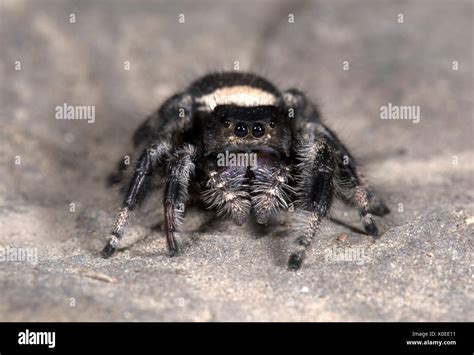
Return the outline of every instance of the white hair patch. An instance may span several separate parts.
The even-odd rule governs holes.
[[[275,105],[278,99],[272,94],[259,88],[249,86],[241,85],[239,86],[235,86],[220,88],[209,94],[200,97],[197,101],[213,110],[217,105],[235,105],[247,107],[250,107],[262,105]]]

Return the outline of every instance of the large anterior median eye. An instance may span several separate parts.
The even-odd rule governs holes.
[[[248,129],[246,125],[244,123],[240,122],[235,126],[234,130],[234,134],[238,137],[245,137],[248,133]]]
[[[255,123],[253,126],[252,130],[252,134],[255,138],[259,138],[263,136],[265,133],[265,128],[263,124],[259,123]]]

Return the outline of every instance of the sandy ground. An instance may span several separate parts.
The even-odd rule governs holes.
[[[51,1],[0,1],[0,177],[0,321],[106,321],[474,321],[472,282],[474,208],[473,173],[473,5],[471,1],[274,1]],[[241,70],[256,70],[274,80],[282,88],[299,87],[320,104],[327,123],[340,135],[363,164],[366,174],[387,200],[393,213],[378,221],[387,231],[377,240],[356,231],[361,227],[356,212],[335,205],[332,216],[353,228],[327,221],[302,269],[296,273],[286,270],[287,248],[295,234],[280,223],[263,233],[214,219],[212,214],[189,210],[181,244],[185,245],[182,255],[169,259],[161,232],[152,228],[160,221],[161,203],[157,195],[136,214],[119,253],[106,261],[99,256],[120,203],[118,192],[105,187],[105,177],[130,146],[130,136],[146,115],[156,108],[165,98],[207,70],[232,69],[237,60]],[[96,121],[55,120],[55,106],[64,104],[95,105]],[[388,104],[420,106],[420,121],[380,119],[380,107]],[[14,261],[16,251],[32,252],[30,260]],[[349,61],[349,70],[343,70],[343,61]],[[124,61],[130,62],[130,70],[124,70]],[[333,258],[341,253],[349,257]]]

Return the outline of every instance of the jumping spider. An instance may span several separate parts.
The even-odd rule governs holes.
[[[230,217],[239,225],[252,215],[258,224],[266,224],[271,216],[291,206],[298,212],[306,214],[304,226],[295,232],[297,236],[288,264],[290,269],[299,269],[322,220],[327,214],[335,197],[358,209],[366,233],[375,236],[379,234],[373,215],[385,215],[390,211],[365,180],[350,153],[333,132],[322,123],[318,108],[296,89],[280,92],[267,80],[254,74],[233,72],[209,74],[194,82],[183,92],[171,97],[137,129],[133,137],[134,147],[138,154],[132,176],[128,183],[123,204],[113,228],[109,242],[102,251],[102,257],[111,257],[123,235],[129,212],[137,207],[157,184],[156,176],[164,182],[163,200],[165,233],[170,257],[179,251],[174,237],[184,212],[183,206],[189,205],[192,197],[198,196],[208,208],[215,209],[218,215]],[[225,152],[257,154],[257,166],[218,166],[217,156]],[[126,166],[122,162],[110,182],[123,181]]]

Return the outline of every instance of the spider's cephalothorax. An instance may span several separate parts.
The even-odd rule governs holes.
[[[252,216],[259,224],[266,224],[271,216],[290,207],[297,213],[305,213],[305,223],[295,233],[294,250],[289,257],[289,267],[296,270],[300,267],[306,251],[317,232],[322,219],[326,216],[335,196],[359,210],[365,231],[372,236],[379,234],[373,215],[385,215],[389,210],[364,179],[351,155],[334,133],[321,122],[318,109],[299,91],[292,89],[280,93],[270,82],[254,74],[233,72],[210,74],[196,81],[185,91],[169,98],[156,113],[149,117],[134,134],[134,146],[139,153],[126,190],[125,198],[113,229],[111,238],[101,254],[105,257],[112,255],[121,239],[130,212],[145,198],[156,183],[155,175],[163,179],[164,228],[170,255],[175,255],[178,250],[175,235],[186,205],[190,203],[193,193],[219,215],[229,217],[239,224]],[[123,181],[125,165],[121,163],[118,171],[111,176],[111,182]]]

